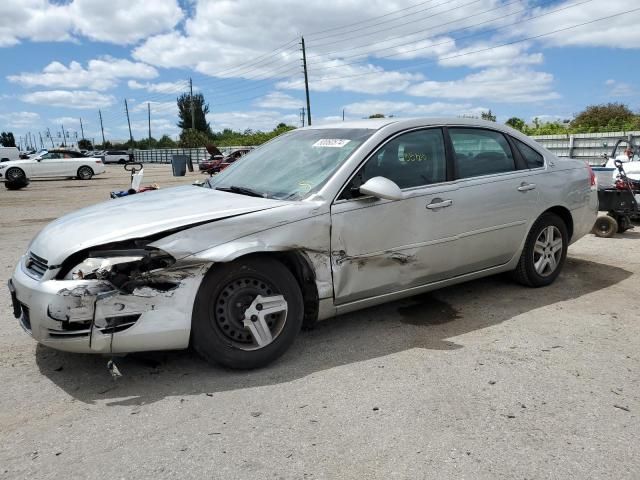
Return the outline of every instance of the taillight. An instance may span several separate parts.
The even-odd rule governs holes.
[[[95,163],[98,164],[102,164],[103,163],[102,160],[96,160]]]
[[[587,163],[589,162],[585,162],[587,166],[588,171],[590,176],[590,186],[593,188],[597,188],[597,181],[596,176],[593,170],[589,164]]]

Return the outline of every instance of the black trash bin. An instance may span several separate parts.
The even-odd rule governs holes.
[[[186,174],[187,163],[189,159],[189,157],[185,155],[172,155],[172,162],[173,176],[185,176]]]

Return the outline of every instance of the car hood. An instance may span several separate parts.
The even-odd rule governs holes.
[[[0,167],[2,167],[2,169],[5,169],[12,166],[18,166],[26,164],[31,164],[35,162],[31,159],[20,159],[18,160],[12,160],[0,163]]]
[[[195,225],[288,205],[290,202],[253,197],[192,186],[183,186],[139,194],[111,200],[66,215],[47,225],[34,239],[29,247],[30,251],[48,261],[49,265],[58,265],[73,253],[87,248],[124,240],[145,237],[182,227]]]

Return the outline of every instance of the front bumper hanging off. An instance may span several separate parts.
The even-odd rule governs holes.
[[[187,348],[189,342],[192,308],[198,288],[208,265],[200,265],[169,269],[155,274],[162,277],[161,288],[150,282],[148,286],[141,285],[128,294],[117,289],[109,282],[98,280],[37,280],[26,272],[24,258],[16,268],[9,284],[14,314],[24,330],[40,343],[59,350],[82,353],[124,353],[128,352]]]

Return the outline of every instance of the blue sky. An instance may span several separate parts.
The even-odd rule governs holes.
[[[298,38],[305,34],[309,66],[313,121],[319,123],[340,120],[344,109],[346,118],[362,118],[374,113],[401,116],[475,115],[489,107],[501,122],[512,116],[550,120],[569,118],[588,104],[618,101],[640,109],[639,73],[640,6],[625,0],[429,0],[425,1],[331,0],[300,2],[292,0],[235,1],[175,0],[81,0],[50,2],[43,0],[3,0],[0,10],[0,46],[2,70],[0,78],[0,130],[12,130],[17,137],[50,130],[55,137],[62,127],[80,136],[80,117],[88,138],[100,139],[98,109],[102,110],[107,140],[127,139],[128,135],[123,99],[128,99],[134,138],[147,137],[147,102],[152,106],[152,136],[177,135],[175,97],[187,89],[189,77],[211,106],[210,121],[214,129],[270,129],[281,122],[297,125],[304,98]]]

